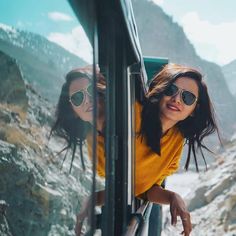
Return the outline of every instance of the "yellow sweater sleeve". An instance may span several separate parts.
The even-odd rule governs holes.
[[[160,177],[156,182],[156,184],[160,186],[165,179],[169,176],[176,172],[178,170],[181,157],[182,153],[182,148],[183,150],[182,146],[179,146],[179,148],[178,153],[177,151],[175,158],[174,156],[173,160],[166,170]]]

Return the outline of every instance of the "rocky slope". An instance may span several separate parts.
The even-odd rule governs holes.
[[[191,184],[184,188],[179,188],[179,194],[183,196],[187,202],[188,208],[191,213],[191,217],[193,225],[193,230],[191,234],[193,236],[232,236],[236,235],[236,175],[235,171],[236,165],[236,139],[233,139],[226,147],[225,151],[217,157],[217,161],[212,165],[207,172],[201,172],[197,178],[195,174]],[[169,216],[164,219],[164,228],[162,236],[176,236],[176,231],[181,232],[182,228],[180,221],[177,224],[176,228],[170,225],[170,216],[166,213]],[[191,179],[191,174],[182,179],[182,186]],[[172,191],[175,187],[174,182],[172,179]],[[176,177],[180,180],[180,175]],[[186,191],[190,193],[185,195]],[[170,210],[167,208],[166,212]]]
[[[228,64],[223,66],[222,69],[223,72],[226,79],[226,81],[230,90],[235,97],[236,97],[236,60],[233,61]]]
[[[91,172],[88,167],[86,175],[82,170],[79,157],[75,158],[71,175],[67,172],[69,171],[70,160],[65,161],[63,168],[61,168],[63,156],[55,154],[64,146],[63,141],[55,137],[48,139],[49,134],[54,112],[53,106],[40,96],[23,78],[22,72],[16,60],[1,52],[0,55],[0,150],[0,170],[1,174],[0,183],[0,235],[14,235],[35,236],[48,235],[52,236],[61,235],[74,235],[75,215],[79,208],[84,196],[89,195],[90,183],[90,176]]]
[[[41,36],[37,34],[13,28],[14,27],[7,26],[0,23],[0,50],[13,58],[17,60],[18,65],[21,69],[24,80],[33,85],[34,89],[38,91],[40,95],[55,103],[57,101],[58,95],[66,73],[73,68],[84,66],[86,63],[80,58],[70,53],[63,48]]]

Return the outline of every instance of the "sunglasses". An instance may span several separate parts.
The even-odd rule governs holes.
[[[196,102],[197,100],[197,98],[193,93],[183,89],[178,88],[174,83],[172,84],[164,91],[164,95],[167,96],[174,96],[179,93],[180,93],[181,98],[184,104],[190,106]]]
[[[88,86],[87,87],[75,92],[71,95],[69,100],[74,106],[78,107],[82,105],[85,99],[85,93],[86,93],[91,97],[93,93],[93,88],[92,84],[88,84]]]

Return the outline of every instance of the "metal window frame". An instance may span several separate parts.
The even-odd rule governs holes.
[[[103,207],[102,224],[102,235],[108,236],[117,235],[140,235],[147,224],[150,214],[152,204],[145,203],[137,210],[134,205],[134,167],[134,157],[135,153],[134,146],[134,125],[128,119],[134,120],[134,103],[136,98],[135,89],[136,80],[139,80],[140,87],[145,94],[148,79],[139,43],[138,36],[132,9],[132,5],[130,0],[117,1],[113,0],[69,0],[69,1],[84,29],[93,47],[94,64],[98,62],[101,70],[106,75],[107,83],[106,97],[109,102],[106,103],[106,142],[105,146],[106,158],[106,177],[105,206]],[[93,216],[89,235],[93,235],[95,228],[95,220]],[[136,222],[137,216],[146,219],[144,225],[140,219]],[[94,197],[92,203],[92,209],[96,205]],[[132,175],[128,175],[128,171],[132,171]],[[95,185],[93,185],[93,196],[95,189]],[[132,186],[131,191],[128,191],[130,186]],[[94,208],[91,214],[94,215]]]

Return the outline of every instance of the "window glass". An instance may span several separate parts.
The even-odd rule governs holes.
[[[93,64],[92,48],[81,25],[72,10],[68,2],[63,0],[33,0],[13,1],[2,0],[0,4],[1,13],[0,18],[0,169],[1,173],[0,184],[0,213],[4,219],[5,228],[0,228],[0,233],[29,236],[34,235],[75,235],[74,230],[76,223],[76,215],[80,214],[86,200],[90,196],[92,187],[92,170],[91,158],[93,150],[88,151],[87,138],[88,132],[92,137],[93,111],[93,82],[93,76],[91,67],[79,72],[78,68]],[[72,70],[82,74],[82,83],[75,83],[73,88],[65,84],[67,74]],[[77,124],[79,110],[88,114],[82,114],[85,123]],[[99,188],[103,189],[103,181],[99,181]],[[87,105],[86,109],[82,106],[86,103],[91,103],[91,106]],[[81,74],[71,75],[78,78]]]

